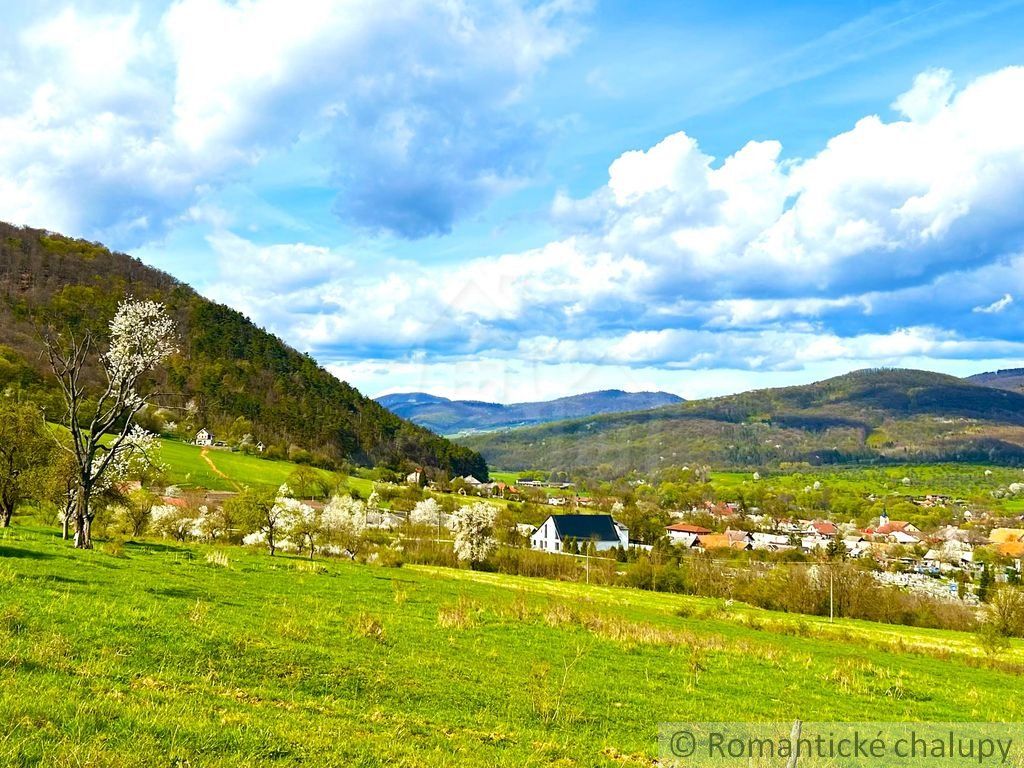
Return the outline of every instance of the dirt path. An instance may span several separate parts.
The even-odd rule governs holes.
[[[224,479],[233,486],[236,490],[241,491],[241,486],[229,477],[217,467],[209,456],[209,449],[205,447],[200,451],[200,456],[216,475]]]

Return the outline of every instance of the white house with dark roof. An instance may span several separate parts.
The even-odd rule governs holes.
[[[530,538],[532,548],[549,552],[562,552],[569,540],[583,544],[593,541],[596,551],[604,551],[629,546],[628,529],[608,515],[567,515],[550,515],[538,528]]]
[[[213,446],[215,442],[215,437],[212,432],[202,427],[197,433],[194,440],[194,445],[206,447]]]

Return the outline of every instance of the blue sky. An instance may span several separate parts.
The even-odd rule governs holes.
[[[663,389],[694,397],[814,380],[864,366],[910,366],[961,374],[1024,364],[1024,35],[1024,2],[771,3],[705,2],[466,1],[184,0],[168,3],[44,2],[0,8],[5,41],[0,49],[0,218],[95,239],[138,256],[242,311],[371,395],[407,390],[508,401],[553,397],[596,388]]]

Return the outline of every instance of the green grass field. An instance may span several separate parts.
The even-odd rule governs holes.
[[[0,537],[0,765],[8,766],[599,766],[650,766],[659,721],[848,720],[1019,721],[1024,715],[1020,687],[1024,644],[1017,642],[995,661],[983,658],[972,635],[789,616],[693,598],[424,567],[384,568],[334,561],[316,563],[243,551],[152,542],[128,543],[122,550],[76,552],[46,530],[15,527]],[[226,566],[207,562],[209,552],[226,556]]]
[[[209,462],[203,459],[202,448],[178,441],[161,440],[160,461],[167,466],[168,482],[177,485],[226,491],[237,490],[239,486],[280,486],[298,469],[300,465],[285,461],[277,461],[243,453],[220,450],[208,450],[205,455]],[[372,491],[372,480],[349,475],[345,480],[349,487],[357,489],[364,497]],[[334,477],[329,472],[318,470],[326,478]]]

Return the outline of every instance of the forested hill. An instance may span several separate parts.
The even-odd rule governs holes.
[[[1015,368],[977,374],[967,377],[966,381],[976,384],[1017,392],[1024,392],[1024,368]]]
[[[99,245],[46,232],[0,223],[0,392],[18,387],[35,399],[53,404],[54,392],[43,365],[37,326],[40,316],[76,324],[96,323],[110,317],[126,292],[140,298],[153,298],[165,303],[178,324],[181,352],[170,361],[160,389],[166,392],[163,413],[148,415],[174,427],[183,435],[204,426],[226,437],[250,433],[277,453],[304,456],[324,462],[350,462],[363,465],[384,464],[397,469],[419,464],[455,474],[487,475],[486,464],[477,452],[457,445],[399,417],[324,370],[313,359],[293,349],[234,310],[203,298],[187,285],[124,254],[114,253]]]
[[[407,393],[384,395],[377,401],[399,415],[442,434],[466,433],[539,424],[606,413],[616,413],[649,409],[681,402],[682,398],[666,392],[627,392],[619,390],[602,390],[540,402],[529,402],[508,404],[463,400],[453,400],[424,393]]]
[[[491,464],[509,469],[530,468],[572,469],[604,467],[604,471],[649,470],[662,466],[707,463],[717,466],[758,467],[793,462],[826,463],[888,461],[987,461],[1024,465],[1024,394],[978,385],[950,376],[915,370],[863,370],[809,385],[754,391],[726,397],[692,401],[639,413],[607,415],[460,439],[463,443],[481,451]]]

